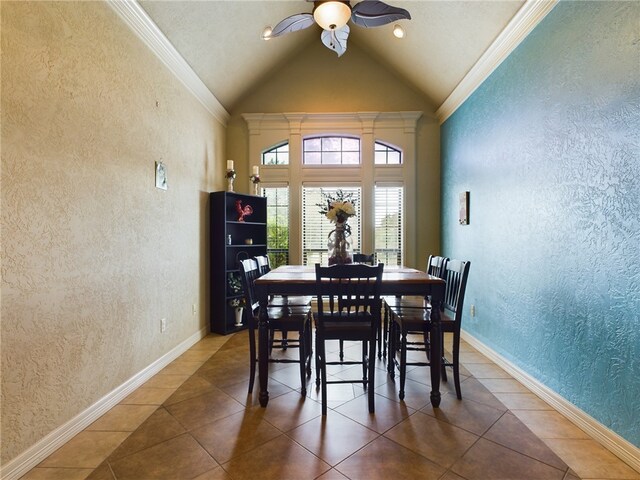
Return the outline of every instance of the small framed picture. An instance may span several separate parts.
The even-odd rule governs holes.
[[[160,189],[167,190],[168,186],[167,179],[167,171],[165,165],[161,162],[155,161],[155,186]]]
[[[469,192],[468,191],[460,193],[459,198],[459,225],[469,225]]]

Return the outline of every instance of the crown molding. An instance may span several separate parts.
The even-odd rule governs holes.
[[[640,449],[598,421],[557,393],[486,345],[463,329],[460,336],[477,350],[503,369],[545,402],[603,446],[635,470],[640,472]]]
[[[202,104],[222,125],[226,126],[230,115],[197,75],[144,10],[135,0],[106,0],[107,3],[148,47]]]
[[[436,111],[436,116],[440,124],[444,123],[489,76],[510,54],[538,24],[556,5],[560,0],[526,0],[525,4],[520,9],[505,28],[478,60],[449,96]]]
[[[393,128],[402,127],[409,131],[415,130],[417,122],[422,116],[424,112],[416,111],[402,111],[400,112],[348,112],[326,113],[289,112],[281,113],[245,113],[241,115],[248,125],[250,134],[256,134],[261,131],[289,129],[292,124],[297,124],[301,130],[308,129],[328,128],[337,129],[360,128],[364,125],[383,128]]]

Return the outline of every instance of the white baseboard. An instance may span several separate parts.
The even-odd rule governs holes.
[[[480,352],[502,368],[531,391],[586,433],[635,470],[640,472],[640,449],[589,415],[557,393],[528,374],[474,337],[466,331],[462,331],[461,337]]]
[[[196,343],[207,335],[207,330],[204,328],[191,336],[154,362],[148,366],[69,421],[53,431],[11,461],[1,467],[0,476],[1,480],[17,480],[80,432],[121,401]]]

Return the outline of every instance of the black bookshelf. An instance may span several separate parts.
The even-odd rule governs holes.
[[[233,299],[241,299],[243,295],[241,290],[233,287],[241,284],[238,262],[242,259],[260,255],[266,255],[267,250],[266,205],[266,198],[258,196],[222,191],[210,193],[209,211],[210,217],[210,250],[211,305],[210,328],[212,332],[223,334],[231,333],[246,327],[246,319],[242,327],[235,327],[235,309],[231,304]],[[241,208],[246,209],[247,205],[251,207],[252,213],[244,217],[243,221],[239,221],[238,200]]]

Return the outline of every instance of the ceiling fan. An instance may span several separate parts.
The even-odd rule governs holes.
[[[309,2],[313,1],[314,5],[312,13],[301,13],[290,16],[282,20],[272,29],[267,27],[262,35],[265,40],[307,28],[316,23],[324,29],[320,38],[326,47],[336,52],[339,57],[345,53],[350,29],[347,23],[350,19],[356,25],[367,28],[381,26],[398,20],[411,19],[409,12],[404,9],[391,6],[381,1],[375,0],[363,0],[351,7],[350,1],[338,0],[306,0]],[[396,26],[393,33],[400,38],[404,35],[401,27]]]

